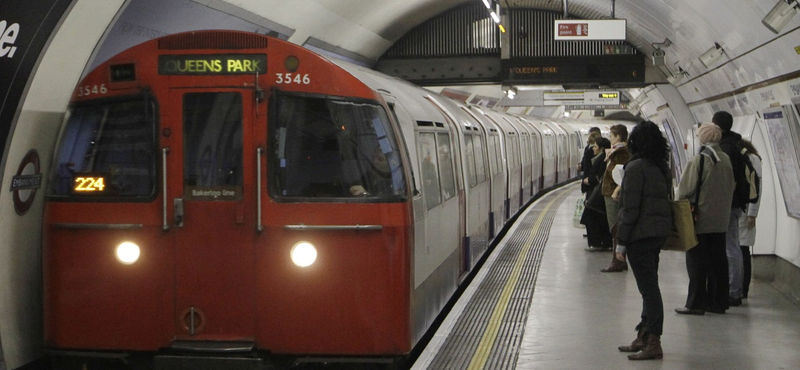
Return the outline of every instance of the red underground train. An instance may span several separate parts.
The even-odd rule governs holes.
[[[43,247],[45,320],[45,344],[57,364],[85,369],[103,368],[111,362],[137,367],[184,368],[202,363],[205,368],[265,368],[268,355],[383,362],[399,359],[411,352],[504,224],[541,190],[573,179],[582,145],[581,133],[567,124],[480,110],[363,68],[330,61],[299,46],[261,35],[231,31],[199,31],[161,37],[122,52],[89,73],[75,89],[53,158],[46,202]]]

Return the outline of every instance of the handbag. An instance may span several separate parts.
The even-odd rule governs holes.
[[[673,226],[662,249],[666,250],[687,251],[697,245],[698,241],[696,237],[694,225],[694,218],[692,212],[692,207],[687,199],[669,200],[672,212],[673,222]]]
[[[604,198],[602,194],[602,181],[595,186],[595,187],[586,199],[585,206],[590,209],[599,213],[604,214],[606,213],[605,202]]]
[[[705,161],[703,157],[703,151],[702,148],[699,155],[701,155],[698,173],[698,179],[696,187],[694,203],[690,203],[688,199],[676,200],[670,200],[670,206],[672,211],[673,221],[673,227],[664,245],[663,250],[668,250],[687,251],[698,244],[694,226],[698,219],[698,212],[699,196],[702,183],[703,166]]]
[[[579,197],[576,202],[573,217],[573,226],[576,228],[585,228],[585,225],[581,224],[581,220],[584,210],[584,200],[580,197]]]

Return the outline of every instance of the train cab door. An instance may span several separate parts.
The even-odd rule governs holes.
[[[254,246],[257,235],[256,153],[258,149],[253,141],[244,139],[266,136],[256,131],[256,100],[254,91],[243,89],[173,89],[170,93],[170,106],[178,107],[164,123],[171,131],[168,165],[167,203],[172,217],[170,230],[175,242],[175,341],[172,347],[231,351],[231,348],[215,348],[225,343],[245,348],[255,337],[255,285]]]

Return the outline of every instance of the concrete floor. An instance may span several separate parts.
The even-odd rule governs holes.
[[[665,308],[664,332],[661,339],[664,352],[664,360],[629,361],[626,354],[618,351],[617,346],[630,343],[635,336],[634,328],[639,321],[642,302],[632,272],[601,273],[600,269],[607,265],[611,257],[611,252],[586,252],[586,239],[582,237],[584,230],[572,227],[573,206],[581,193],[573,186],[570,194],[558,209],[543,255],[515,369],[659,369],[663,370],[694,369],[800,369],[800,308],[766,282],[752,281],[749,297],[741,307],[733,307],[724,315],[708,313],[703,316],[686,316],[675,313],[674,308],[684,306],[688,284],[684,253],[663,250],[660,257],[659,281]],[[432,358],[449,333],[458,317],[503,247],[502,242],[494,251],[438,330],[412,369],[428,369]]]
[[[707,313],[703,316],[686,316],[675,313],[674,308],[684,306],[688,284],[684,253],[664,250],[660,257],[659,280],[665,309],[664,332],[661,339],[664,352],[664,360],[631,361],[615,347],[629,343],[635,336],[634,328],[639,320],[642,302],[632,272],[604,273],[598,271],[610,262],[610,252],[586,252],[583,230],[572,227],[572,209],[580,192],[575,190],[561,205],[552,228],[539,273],[516,369],[617,369],[624,368],[649,369],[800,369],[800,309],[768,283],[752,281],[749,297],[741,307],[733,307],[724,315]]]

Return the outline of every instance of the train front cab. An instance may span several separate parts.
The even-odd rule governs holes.
[[[408,163],[381,98],[341,69],[297,46],[258,35],[209,31],[169,36],[125,51],[88,75],[77,90],[56,151],[45,210],[44,260],[45,344],[53,353],[84,356],[123,357],[132,352],[173,353],[182,351],[240,353],[257,350],[280,354],[378,356],[398,356],[409,352],[414,343],[410,333],[410,272],[411,210],[406,171]],[[225,58],[264,62],[259,74],[170,73],[162,69],[167,62]],[[230,42],[249,41],[235,55],[202,46],[208,40]]]

